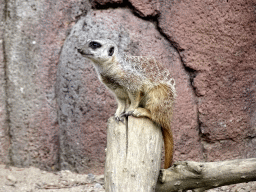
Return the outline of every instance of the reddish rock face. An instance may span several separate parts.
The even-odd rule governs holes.
[[[256,27],[253,1],[237,1],[233,2],[227,1],[176,1],[169,6],[165,6],[168,1],[164,1],[160,7],[161,14],[159,20],[159,26],[166,36],[172,41],[179,51],[185,67],[193,69],[196,75],[193,81],[193,85],[197,98],[200,127],[200,134],[203,141],[206,160],[215,160],[232,158],[251,157],[255,157],[256,153],[251,148],[251,143],[255,143],[256,127],[255,121],[256,105],[255,106],[256,76],[255,70],[256,52],[255,43],[256,35],[255,31]]]
[[[155,18],[158,22],[158,27],[162,33],[178,51],[183,64],[190,77],[195,96],[192,100],[196,103],[198,113],[197,117],[187,115],[186,117],[192,121],[196,121],[195,125],[199,124],[199,133],[203,146],[202,150],[204,154],[205,160],[214,160],[234,158],[255,157],[255,148],[252,144],[256,142],[255,136],[256,126],[255,84],[256,80],[255,65],[256,58],[255,37],[255,1],[238,1],[234,2],[226,1],[146,1],[129,0],[137,13],[142,17],[149,17],[160,16]],[[186,113],[182,108],[178,107],[181,110],[174,114],[174,134],[182,135],[181,137],[177,136],[177,142],[176,153],[178,153],[179,159],[183,156],[178,151],[187,147],[182,147],[187,139],[181,139],[186,136],[187,131],[183,131],[184,122],[180,121],[176,121],[178,117],[182,120]],[[182,94],[182,97],[178,97],[177,103],[181,103],[180,98],[184,98]],[[187,152],[185,152],[183,157],[187,158]],[[180,85],[176,85],[178,90]],[[175,127],[180,127],[176,131]]]
[[[107,119],[114,114],[116,107],[116,102],[111,94],[98,80],[91,63],[82,57],[75,49],[79,44],[83,44],[89,39],[108,38],[114,41],[118,45],[120,54],[125,53],[131,55],[154,56],[168,68],[176,81],[178,97],[174,109],[173,127],[175,138],[176,147],[175,154],[175,159],[202,159],[201,150],[198,133],[197,114],[197,110],[192,89],[190,85],[189,77],[184,70],[177,51],[161,35],[156,29],[154,24],[136,17],[127,9],[115,9],[117,10],[99,11],[94,11],[84,19],[80,20],[74,27],[63,48],[60,59],[58,79],[58,102],[60,107],[59,114],[59,120],[62,132],[61,147],[66,150],[61,152],[61,157],[62,165],[75,170],[83,170],[87,171],[93,169],[96,163],[102,167],[105,158],[104,147],[106,144],[106,127]],[[89,160],[83,164],[78,164],[84,159]],[[193,146],[191,149],[184,146]],[[79,87],[79,93],[75,91]],[[74,162],[77,160],[76,164],[69,162]]]
[[[106,121],[116,110],[116,103],[113,96],[98,80],[91,63],[78,55],[74,47],[80,45],[89,38],[109,38],[117,43],[121,52],[133,55],[153,55],[168,68],[176,81],[178,95],[174,110],[173,123],[173,130],[175,141],[175,160],[204,160],[209,161],[236,158],[256,157],[256,82],[255,63],[256,59],[255,24],[255,1],[223,1],[178,1],[161,0],[146,1],[98,0],[91,1],[94,7],[107,8],[106,6],[123,8],[95,10],[83,18],[91,6],[88,2],[79,0],[65,1],[20,1],[16,5],[12,0],[0,3],[1,16],[0,31],[0,118],[0,162],[9,162],[16,166],[27,166],[32,165],[50,170],[59,168],[83,172],[102,173],[104,168],[106,137]],[[54,84],[58,75],[57,89],[60,108],[56,107]],[[61,69],[57,75],[57,63]],[[57,123],[57,110],[59,114],[59,120]],[[70,34],[70,28],[74,26]]]
[[[156,9],[155,10],[156,5],[157,4],[155,4],[149,0],[143,0],[139,1],[135,0],[130,0],[131,5],[135,8],[136,12],[142,17],[153,17],[157,15],[158,13]]]

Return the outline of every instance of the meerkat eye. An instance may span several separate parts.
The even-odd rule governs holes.
[[[114,47],[111,47],[108,52],[108,55],[111,56],[113,55],[114,51]]]
[[[89,47],[93,49],[96,49],[101,47],[102,45],[100,43],[93,41],[92,41],[89,43]]]

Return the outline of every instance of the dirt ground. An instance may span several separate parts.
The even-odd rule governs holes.
[[[40,170],[40,169],[32,167],[28,168],[6,167],[6,165],[0,165],[0,192],[103,192],[105,191],[103,187],[104,183],[104,175],[83,174],[79,174],[73,173],[67,170],[54,173]]]
[[[0,192],[105,192],[104,187],[104,175],[82,174],[77,174],[67,170],[56,172],[50,172],[44,171],[34,167],[24,168],[10,167],[6,167],[6,165],[0,165]],[[247,183],[243,183],[235,185],[228,186],[224,186],[219,188],[208,190],[208,192],[256,192],[256,182],[251,182]]]

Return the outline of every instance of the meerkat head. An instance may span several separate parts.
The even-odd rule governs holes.
[[[112,41],[108,40],[90,40],[81,48],[76,50],[78,50],[78,51],[81,55],[90,59],[94,62],[99,64],[106,63],[113,61],[113,60],[117,54],[117,47]]]

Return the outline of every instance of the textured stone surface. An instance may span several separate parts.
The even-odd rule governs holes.
[[[176,80],[177,86],[178,98],[176,104],[173,126],[177,148],[174,152],[180,157],[175,159],[194,159],[198,160],[202,158],[197,127],[196,115],[196,107],[189,81],[189,77],[184,70],[177,52],[161,35],[156,29],[155,25],[150,22],[137,18],[128,9],[114,9],[116,10],[96,11],[93,12],[84,19],[80,20],[74,27],[63,48],[60,58],[58,80],[57,84],[58,86],[59,119],[62,132],[61,147],[61,162],[62,166],[73,170],[80,171],[91,169],[97,164],[102,167],[105,158],[104,149],[106,142],[106,123],[108,118],[114,114],[116,105],[113,97],[98,80],[91,63],[87,60],[81,57],[76,51],[75,47],[80,46],[89,39],[106,38],[112,39],[118,45],[120,54],[125,53],[133,55],[153,55],[163,63],[168,68]],[[186,145],[193,146],[192,149],[185,147]],[[183,147],[178,146],[183,145]]]
[[[157,15],[158,14],[157,10],[159,3],[151,0],[139,0],[141,1],[135,0],[130,0],[131,5],[135,8],[136,12],[142,17],[153,17]]]
[[[75,16],[81,15],[86,9],[85,4],[79,1],[75,2],[41,1],[7,1],[6,10],[7,14],[4,40],[6,57],[7,85],[6,93],[8,98],[7,103],[9,114],[8,124],[10,132],[10,154],[9,159],[10,163],[16,166],[25,166],[34,165],[42,168],[51,169],[56,169],[58,164],[59,143],[58,139],[59,129],[57,120],[57,116],[54,85],[56,77],[56,68],[60,50],[66,36],[67,29],[71,27],[75,20]],[[82,8],[83,12],[78,9]]]
[[[9,143],[8,128],[8,124],[7,119],[8,113],[6,109],[6,81],[5,76],[6,70],[6,63],[4,57],[4,43],[3,39],[4,33],[5,19],[5,15],[4,8],[5,10],[5,5],[3,1],[0,1],[0,163],[6,163],[8,159],[8,151]]]
[[[83,18],[90,6],[86,0],[58,1],[10,0],[0,2],[0,158],[0,162],[9,162],[16,166],[26,166],[33,165],[41,168],[52,169],[60,168],[83,172],[103,173],[106,139],[106,123],[108,118],[115,113],[116,103],[108,90],[98,81],[91,63],[77,54],[74,47],[80,45],[89,38],[110,38],[118,44],[121,51],[132,55],[153,55],[158,59],[170,70],[176,81],[178,94],[173,119],[173,129],[175,141],[175,160],[203,160],[210,161],[239,158],[256,157],[256,100],[256,85],[255,8],[256,2],[252,0],[222,1],[155,0],[149,1],[96,0],[91,1],[94,7],[98,6],[103,10],[93,11],[87,17]],[[54,88],[58,62],[60,67],[57,92],[60,108],[56,108]],[[60,55],[62,45],[68,36],[65,44]],[[59,126],[57,120],[57,109],[59,113]],[[70,30],[74,24],[74,29],[69,36]],[[110,5],[112,9],[103,9]],[[146,20],[138,19],[138,15]],[[119,6],[124,8],[113,9]]]
[[[256,107],[255,103],[256,79],[255,67],[256,54],[255,41],[256,35],[255,31],[256,27],[255,22],[255,1],[239,1],[174,1],[171,5],[169,1],[161,1],[160,12],[162,13],[159,19],[159,26],[166,35],[175,45],[180,50],[180,54],[186,67],[190,68],[196,71],[196,75],[193,84],[197,97],[199,112],[200,130],[204,145],[206,160],[215,160],[244,157],[256,157],[255,149],[252,145],[255,141],[256,128],[255,119],[255,115]]]

